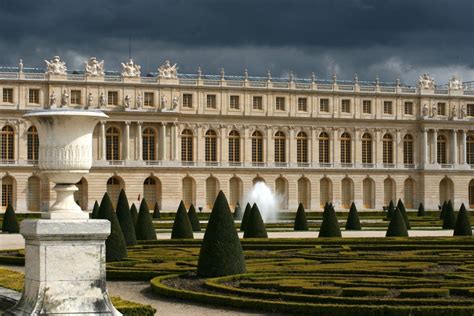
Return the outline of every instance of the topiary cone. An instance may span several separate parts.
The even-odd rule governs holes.
[[[193,239],[193,234],[192,227],[185,207],[183,201],[181,201],[177,210],[172,230],[171,239]]]
[[[247,203],[245,208],[243,216],[241,222],[240,231],[245,231],[245,229],[247,225],[249,216],[251,212],[251,208],[252,208],[249,203]]]
[[[234,220],[242,220],[243,214],[241,207],[239,203],[240,202],[237,202],[234,210],[233,216]]]
[[[244,255],[237,231],[234,225],[234,220],[229,208],[226,197],[222,191],[220,191],[214,204],[203,239],[199,255],[197,270],[198,275],[204,277],[215,277],[246,273],[246,268]]]
[[[187,214],[188,214],[189,220],[191,224],[192,230],[193,232],[197,232],[201,231],[200,222],[194,206],[192,203]]]
[[[99,207],[99,204],[97,200],[96,200],[94,204],[93,209],[90,216],[91,219],[97,219]]]
[[[334,208],[332,204],[328,204],[323,213],[323,220],[320,229],[319,233],[319,237],[342,237],[342,236]]]
[[[133,246],[137,244],[136,237],[135,228],[129,206],[129,203],[125,191],[122,189],[120,192],[117,203],[116,214],[121,227],[124,238],[127,246]]]
[[[422,216],[426,216],[425,208],[424,207],[423,203],[420,202],[418,209],[417,216],[422,217]]]
[[[388,207],[387,214],[387,219],[390,219],[391,218],[393,213],[395,209],[395,207],[393,201],[391,200]]]
[[[346,223],[345,229],[348,230],[361,230],[361,226],[359,218],[358,213],[356,206],[354,202],[352,202],[348,216]]]
[[[446,205],[446,206],[443,218],[443,224],[442,228],[445,229],[455,229],[456,219],[454,212],[453,206],[451,200],[449,200]]]
[[[406,209],[404,205],[404,204],[401,199],[399,199],[397,205],[397,207],[400,211],[404,219],[407,229],[411,229],[411,225],[407,215]]]
[[[399,209],[397,207],[394,211],[386,233],[386,237],[408,237],[408,232],[402,215]]]
[[[307,231],[308,229],[308,224],[306,216],[305,210],[302,203],[300,203],[297,210],[294,223],[294,230],[297,231]]]
[[[2,232],[15,233],[19,233],[19,223],[16,217],[15,211],[14,211],[13,207],[9,204],[7,207],[6,211],[3,218],[2,228]]]
[[[446,209],[447,205],[447,201],[444,201],[442,205],[441,211],[440,213],[440,217],[438,218],[443,219],[444,217],[444,216]]]
[[[267,234],[265,226],[259,210],[257,204],[253,204],[253,205],[248,218],[248,222],[244,232],[244,238],[268,238],[268,234]]]
[[[108,220],[111,224],[111,231],[110,235],[106,238],[106,262],[117,261],[127,257],[127,253],[126,244],[116,213],[115,213],[108,193],[105,193],[100,204],[98,215],[98,219],[104,219]]]
[[[464,205],[464,203],[462,203],[459,211],[457,217],[454,230],[453,236],[472,236],[472,228],[470,222],[469,215]]]
[[[153,218],[158,219],[162,218],[161,217],[160,210],[158,203],[159,202],[155,202],[153,216]]]
[[[157,240],[157,238],[153,223],[146,200],[144,197],[141,202],[139,211],[138,216],[136,228],[136,240]]]
[[[131,214],[133,222],[135,229],[136,231],[136,227],[138,218],[138,212],[136,207],[134,203],[132,203],[132,205],[130,209]]]

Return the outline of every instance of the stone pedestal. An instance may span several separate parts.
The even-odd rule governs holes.
[[[21,300],[13,307],[4,314],[6,315],[121,315],[113,306],[109,298],[106,287],[105,254],[105,240],[110,233],[110,222],[106,220],[64,220],[59,219],[55,220],[25,220],[21,222],[20,232],[25,237],[25,286]]]

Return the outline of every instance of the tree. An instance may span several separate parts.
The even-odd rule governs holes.
[[[352,202],[348,216],[346,223],[345,229],[348,230],[361,230],[361,226],[359,218],[358,213],[356,206],[354,202]]]
[[[392,200],[390,200],[390,201],[387,212],[387,219],[390,219],[391,218],[395,208],[394,204]]]
[[[444,216],[446,209],[447,205],[447,201],[444,201],[441,208],[440,217],[438,218],[443,219],[444,217]]]
[[[422,216],[426,216],[425,208],[424,207],[423,203],[420,202],[418,209],[417,216],[422,217]]]
[[[239,202],[237,202],[235,207],[233,216],[234,220],[242,220],[243,215],[241,207]]]
[[[144,197],[141,202],[137,220],[136,231],[136,236],[137,240],[157,240],[156,232],[153,223],[146,200]]]
[[[192,227],[183,201],[181,201],[177,210],[172,230],[171,239],[193,239],[193,234]]]
[[[320,229],[319,233],[319,237],[342,237],[342,236],[336,215],[334,208],[332,204],[328,204],[328,206],[324,209],[323,216],[323,220]]]
[[[2,228],[2,232],[12,233],[19,233],[19,223],[16,216],[15,212],[10,203],[7,207],[6,211],[3,218]]]
[[[158,219],[162,218],[161,217],[160,210],[158,203],[159,202],[155,202],[153,216],[153,218]]]
[[[98,215],[98,219],[104,219],[108,220],[111,224],[111,231],[110,235],[106,238],[106,262],[117,261],[127,257],[127,253],[126,244],[116,213],[115,213],[108,193],[105,193],[100,204]]]
[[[305,210],[302,203],[300,203],[297,210],[294,223],[294,230],[297,231],[307,231],[308,229],[308,224],[306,216]]]
[[[97,200],[96,200],[94,204],[93,209],[91,215],[91,219],[97,219],[99,208],[99,204]]]
[[[234,224],[234,220],[229,208],[227,200],[223,192],[220,191],[214,204],[203,239],[199,255],[197,270],[198,275],[204,277],[215,277],[245,273],[246,271],[245,260],[242,247]]]
[[[194,206],[192,203],[188,211],[189,222],[190,221],[193,232],[197,232],[201,231],[201,228],[199,219]]]
[[[268,235],[260,212],[258,208],[257,204],[253,204],[248,218],[248,222],[244,232],[244,238],[268,238]]]
[[[459,211],[457,217],[456,221],[453,235],[456,236],[472,236],[472,228],[470,222],[469,215],[465,207],[464,203],[462,203]]]
[[[399,199],[397,205],[397,207],[400,211],[404,219],[407,229],[411,229],[411,225],[408,218],[406,209],[404,205],[404,204],[401,199]]]
[[[241,222],[240,231],[245,231],[245,229],[247,225],[249,216],[251,211],[251,208],[250,203],[247,203],[245,208],[243,216]]]
[[[131,214],[135,229],[136,230],[137,223],[138,217],[138,212],[136,207],[134,203],[132,203],[132,205],[130,209]]]
[[[116,214],[121,227],[124,238],[127,246],[132,246],[136,245],[136,236],[135,229],[132,217],[129,206],[129,203],[125,191],[122,189],[120,192],[117,203]]]
[[[456,218],[451,200],[449,200],[446,205],[445,212],[443,218],[443,224],[442,228],[445,229],[454,229],[455,227],[456,222]]]
[[[405,222],[401,213],[399,209],[397,207],[394,211],[386,233],[386,237],[408,237],[408,233]]]

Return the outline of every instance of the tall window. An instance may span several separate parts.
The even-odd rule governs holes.
[[[6,176],[2,178],[2,184],[1,188],[2,194],[1,206],[5,209],[8,205],[10,205],[14,206],[14,182],[13,178],[9,176]]]
[[[217,160],[217,136],[216,132],[212,130],[208,130],[205,135],[205,161],[208,162],[216,162]]]
[[[276,101],[275,108],[277,111],[285,111],[285,98],[283,97],[276,97]]]
[[[391,135],[389,134],[385,134],[383,137],[383,163],[386,164],[393,164],[393,139]]]
[[[350,100],[348,99],[343,99],[341,102],[341,112],[344,113],[349,113],[351,112],[350,105]]]
[[[366,114],[370,114],[372,113],[371,106],[371,100],[363,100],[363,113]]]
[[[404,114],[409,115],[413,115],[413,102],[409,102],[409,101],[404,103]]]
[[[114,176],[108,179],[106,189],[111,201],[114,209],[117,203],[119,194],[122,188],[121,182],[119,178]]]
[[[157,201],[157,183],[155,179],[151,177],[147,177],[149,178],[146,178],[143,184],[143,193],[144,197],[146,200],[149,207],[154,207],[154,206]]]
[[[320,100],[320,112],[323,112],[328,113],[329,111],[329,99],[325,98],[321,99]]]
[[[341,163],[351,163],[351,138],[349,134],[344,132],[341,136],[340,144],[341,154]]]
[[[442,102],[438,103],[437,108],[437,115],[444,116],[446,115],[446,103],[440,103]]]
[[[182,132],[181,137],[181,160],[185,162],[189,162],[193,161],[193,134],[191,130],[187,129]]]
[[[189,208],[191,204],[195,204],[196,191],[195,188],[195,182],[193,178],[189,177],[185,177],[182,181],[182,199],[184,203],[186,208]]]
[[[120,134],[119,130],[115,127],[110,127],[106,132],[106,159],[109,160],[119,160],[121,159],[120,154]]]
[[[439,135],[437,138],[437,162],[440,164],[445,164],[447,163],[447,159],[446,144],[447,143],[446,138],[444,135]]]
[[[362,135],[362,163],[366,164],[370,164],[373,162],[372,157],[372,138],[370,134],[366,133]]]
[[[206,181],[206,205],[208,209],[212,209],[217,196],[219,191],[219,185],[217,179],[213,177],[209,177]]]
[[[81,91],[79,90],[71,90],[71,104],[76,105],[80,105],[81,103]]]
[[[28,177],[28,181],[27,202],[27,209],[30,211],[39,211],[40,209],[40,180],[37,176],[33,176],[29,178]],[[79,200],[77,199],[75,198],[75,200]]]
[[[307,98],[300,97],[299,99],[298,97],[298,111],[308,112],[307,111]]]
[[[183,95],[182,106],[185,108],[192,108],[193,106],[193,98],[192,94],[188,94],[186,93],[184,94]]]
[[[29,93],[28,102],[31,104],[39,104],[39,94],[40,90],[38,89],[29,89]]]
[[[107,104],[110,105],[114,105],[114,106],[118,105],[118,92],[116,91],[108,91],[107,94]]]
[[[145,128],[143,132],[142,139],[143,144],[142,149],[143,151],[142,156],[143,160],[149,161],[156,160],[156,134],[154,129],[150,128]]]
[[[206,97],[206,104],[207,108],[214,109],[218,108],[217,107],[216,95],[214,94],[208,94]]]
[[[413,136],[409,134],[408,134],[404,136],[403,143],[403,156],[404,164],[409,165],[413,164],[414,162],[413,149]]]
[[[326,132],[322,132],[319,136],[319,163],[329,163],[330,161],[329,148],[329,136]]]
[[[384,101],[383,106],[383,113],[386,114],[391,114],[393,113],[392,102],[393,101]]]
[[[468,190],[469,206],[470,208],[474,208],[474,180],[471,180],[469,183]]]
[[[9,127],[8,125],[3,127],[0,133],[1,133],[1,147],[0,158],[3,160],[13,160],[14,158],[14,130],[10,125]]]
[[[474,136],[472,135],[468,135],[466,138],[466,160],[467,164],[474,165]]]
[[[27,159],[30,161],[37,161],[38,159],[38,155],[39,141],[38,134],[37,130],[35,126],[32,126],[28,129],[27,134]]]
[[[262,134],[258,131],[255,131],[252,135],[252,162],[257,163],[262,163],[263,161],[263,138]]]
[[[234,207],[235,207],[238,202],[241,201],[242,195],[242,183],[241,179],[236,177],[232,177],[229,182],[229,188],[230,186],[229,195],[229,206]]]
[[[274,146],[275,162],[278,163],[282,163],[286,162],[286,138],[283,132],[282,131],[278,131],[275,135],[274,140]]]
[[[240,162],[240,133],[234,130],[229,133],[229,162]]]
[[[240,107],[240,99],[238,95],[231,95],[230,98],[230,109],[239,109]]]
[[[3,102],[6,103],[13,103],[13,89],[11,88],[3,88]]]
[[[308,161],[308,138],[305,132],[299,132],[297,135],[297,162],[300,163],[307,163]]]
[[[474,104],[467,104],[467,108],[466,115],[469,117],[474,117]]]
[[[258,110],[262,110],[263,108],[263,100],[262,96],[253,96],[253,109]]]
[[[152,92],[145,92],[144,95],[144,106],[153,107],[154,107],[154,93]]]

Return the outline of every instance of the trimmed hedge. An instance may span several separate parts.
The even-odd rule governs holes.
[[[389,292],[390,291],[386,288],[374,287],[352,287],[348,288],[343,288],[342,291],[342,296],[353,297],[376,296],[386,296]]]
[[[6,211],[3,218],[2,228],[2,232],[8,232],[6,233],[16,234],[20,232],[19,225],[15,212],[12,206],[9,204],[7,207]]]
[[[472,236],[472,228],[470,222],[469,216],[464,204],[463,202],[458,213],[454,229],[453,235],[456,236]]]
[[[451,200],[449,200],[446,205],[445,211],[443,215],[443,224],[442,228],[445,229],[455,229],[456,219],[454,212],[453,206]]]
[[[154,219],[159,219],[161,218],[160,209],[157,201],[156,203],[155,201],[153,216]]]
[[[268,238],[268,235],[262,218],[258,207],[256,203],[253,205],[248,218],[248,222],[244,232],[244,238]]]
[[[201,231],[201,228],[199,219],[194,206],[195,205],[191,204],[187,214],[188,214],[189,220],[190,221],[193,232],[197,232]]]
[[[323,214],[323,219],[319,232],[319,237],[342,237],[342,236],[337,218],[334,209],[333,205],[328,203],[325,207]]]
[[[413,288],[411,289],[404,289],[400,290],[400,297],[407,298],[445,298],[449,297],[449,289],[437,288]]]
[[[241,222],[240,231],[245,231],[245,229],[247,225],[249,216],[250,216],[251,210],[252,207],[251,207],[250,203],[247,203],[245,208],[243,216]]]
[[[91,219],[97,219],[99,208],[99,204],[97,200],[95,200],[95,201],[91,215]]]
[[[426,216],[426,212],[424,206],[422,202],[420,202],[418,209],[417,216],[420,217]]]
[[[446,211],[447,201],[445,200],[442,205],[440,215],[439,214],[439,219],[443,220],[445,211]]]
[[[177,210],[174,221],[171,235],[171,239],[193,239],[193,232],[191,224],[183,201],[181,201]]]
[[[129,203],[125,191],[122,189],[120,192],[117,203],[116,214],[121,227],[124,238],[127,246],[132,246],[136,245],[136,238],[135,225],[134,225],[129,206]]]
[[[135,229],[136,229],[136,227],[138,219],[138,212],[135,204],[133,202],[130,208],[130,210],[131,214]]]
[[[352,202],[349,213],[347,219],[345,227],[346,230],[361,230],[361,226],[359,218],[358,213],[356,206],[354,202]]]
[[[137,221],[136,230],[136,236],[137,240],[157,240],[157,238],[152,219],[150,215],[149,208],[144,197],[141,202]]]
[[[297,210],[294,223],[294,230],[297,231],[307,231],[308,229],[308,224],[304,207],[302,203],[300,203]]]
[[[386,233],[386,237],[408,237],[408,233],[406,225],[402,215],[399,209],[398,208],[393,211],[393,212],[391,220]]]
[[[399,199],[397,205],[397,207],[402,215],[405,222],[406,227],[407,229],[411,229],[410,221],[409,220],[407,214],[406,209],[404,205],[404,204],[401,199]]]
[[[387,210],[387,219],[390,219],[392,216],[394,212],[395,208],[394,204],[392,200],[391,199]]]

